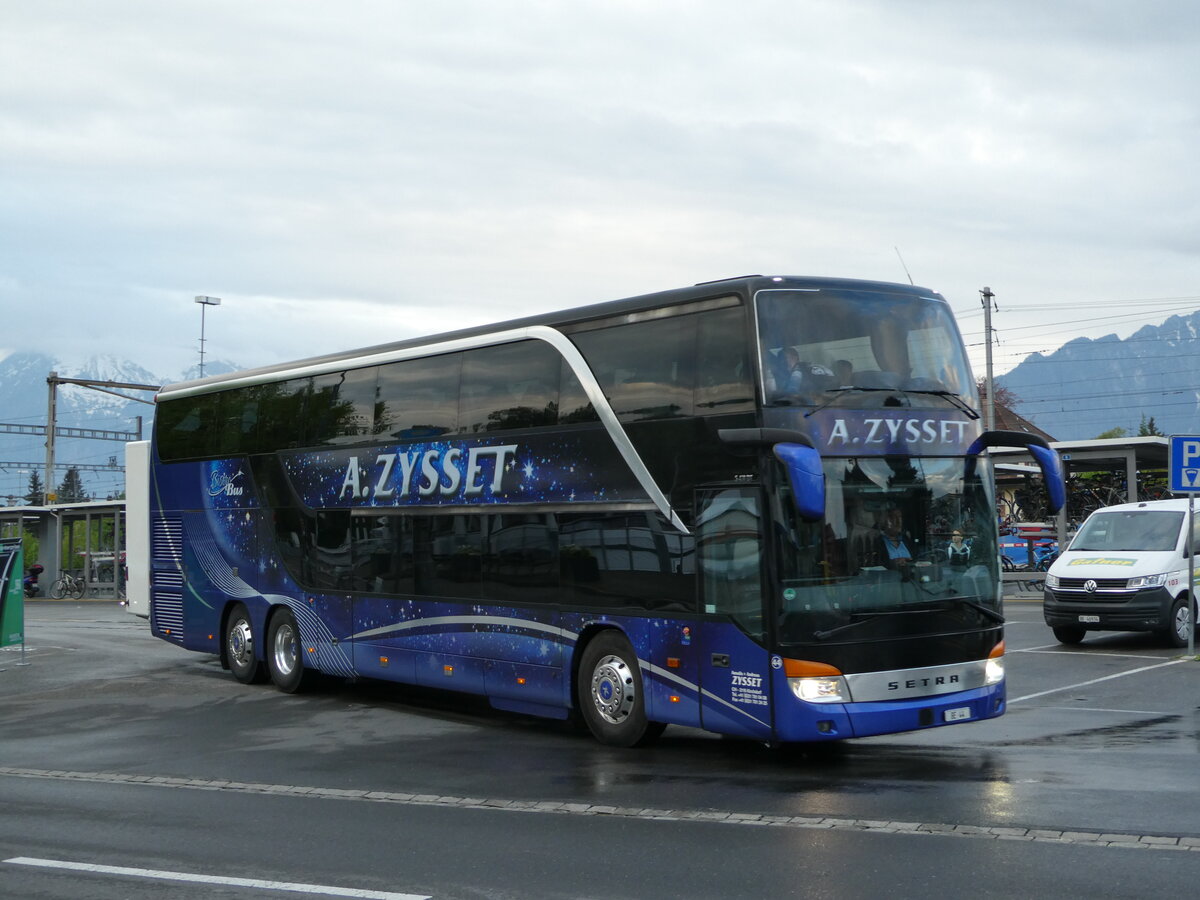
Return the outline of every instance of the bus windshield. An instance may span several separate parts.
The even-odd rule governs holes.
[[[755,298],[764,393],[768,405],[816,405],[836,396],[840,406],[854,406],[854,392],[901,391],[912,392],[911,405],[941,406],[948,395],[977,407],[975,388],[951,312],[943,300],[905,294],[860,290],[780,290],[759,291]]]
[[[987,489],[988,477],[976,474],[966,481],[962,458],[862,458],[826,460],[827,505],[825,521],[811,524],[798,519],[785,487],[775,499],[777,558],[780,564],[778,635],[782,646],[864,642],[992,628],[1001,621],[996,522],[990,511]]]

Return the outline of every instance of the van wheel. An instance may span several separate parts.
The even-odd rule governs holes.
[[[1086,634],[1086,629],[1080,626],[1066,625],[1052,626],[1052,630],[1055,637],[1061,644],[1068,645],[1076,645],[1082,642]]]
[[[1165,636],[1169,647],[1183,647],[1187,646],[1190,629],[1195,626],[1188,606],[1190,598],[1184,594],[1174,602],[1170,611]]]
[[[584,652],[578,674],[577,697],[581,715],[595,738],[603,744],[621,747],[634,747],[657,738],[665,728],[664,724],[648,722],[645,713],[645,701],[636,654],[626,639],[614,631],[599,635],[588,644]]]

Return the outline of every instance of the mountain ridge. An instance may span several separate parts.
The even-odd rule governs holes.
[[[61,378],[156,385],[198,378],[198,366],[189,367],[174,378],[164,380],[137,363],[108,354],[96,354],[81,360],[62,360],[38,351],[15,351],[0,360],[0,424],[22,426],[46,426],[49,401],[48,377],[52,372]],[[135,434],[149,436],[153,413],[152,394],[129,389],[115,393],[80,385],[60,384],[56,392],[56,425]],[[104,472],[80,471],[80,476],[89,495],[101,499],[119,494],[123,489],[124,442],[59,436],[55,446],[55,488],[62,482],[68,465],[101,466]],[[29,489],[30,471],[36,471],[44,481],[45,437],[38,435],[0,433],[0,505],[20,505]],[[239,366],[227,361],[206,361],[206,375],[238,370]]]
[[[1152,420],[1161,434],[1190,434],[1200,429],[1200,378],[1194,362],[1200,358],[1200,310],[1186,315],[1173,315],[1159,325],[1145,325],[1124,340],[1113,333],[1096,338],[1076,337],[1049,354],[1033,353],[995,382],[1016,396],[1011,408],[1058,440],[1087,440],[1118,427],[1135,436],[1140,426]]]

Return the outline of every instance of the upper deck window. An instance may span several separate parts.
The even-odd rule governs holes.
[[[764,395],[770,405],[814,405],[827,402],[843,391],[848,403],[854,392],[901,391],[909,393],[915,406],[922,396],[955,395],[975,407],[978,400],[957,327],[945,301],[899,293],[857,290],[768,290],[757,293],[756,306]]]

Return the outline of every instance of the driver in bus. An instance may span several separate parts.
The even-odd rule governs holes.
[[[907,572],[915,558],[912,538],[903,531],[902,513],[898,507],[890,506],[884,514],[880,538],[878,558],[885,567],[902,572]]]

